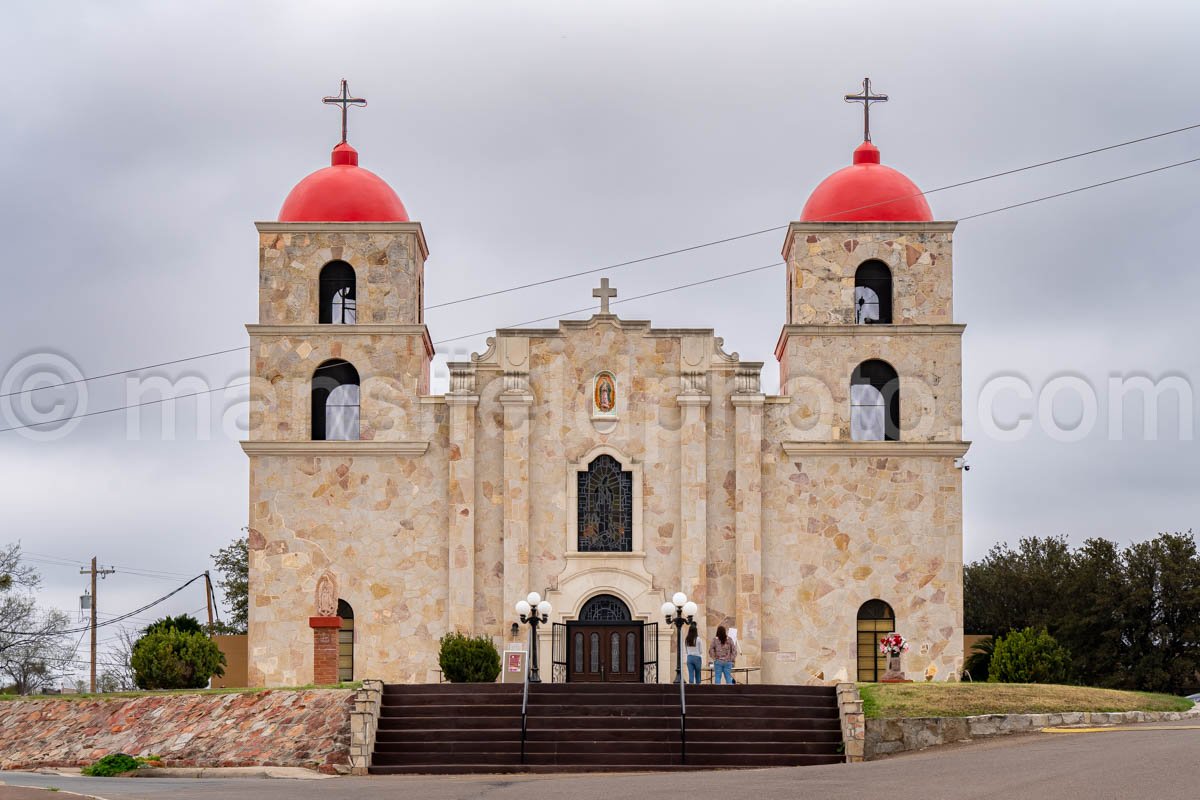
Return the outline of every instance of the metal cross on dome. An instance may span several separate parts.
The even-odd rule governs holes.
[[[341,92],[340,96],[328,96],[323,98],[323,103],[333,105],[341,105],[341,143],[347,143],[347,121],[348,107],[352,106],[363,107],[367,106],[367,101],[363,98],[349,97],[348,85],[346,79],[341,79]]]
[[[864,141],[871,142],[869,123],[869,107],[872,102],[887,102],[889,97],[885,94],[872,94],[870,78],[863,79],[863,91],[857,94],[847,94],[844,98],[846,102],[859,102],[863,103],[864,116]]]

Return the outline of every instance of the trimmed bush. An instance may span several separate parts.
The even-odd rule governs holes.
[[[1026,628],[1012,633],[996,641],[990,663],[988,681],[993,682],[1016,683],[1066,683],[1069,677],[1070,655],[1045,629]]]
[[[501,666],[499,653],[489,637],[483,636],[470,637],[453,631],[440,639],[439,665],[446,679],[453,683],[494,682],[500,673]]]
[[[146,634],[137,641],[133,648],[130,661],[138,687],[145,689],[175,689],[206,688],[212,675],[222,675],[225,658],[215,643],[202,633],[185,631],[172,627],[163,627]]]
[[[115,753],[104,756],[96,762],[82,768],[81,773],[86,776],[97,777],[110,777],[123,774],[140,768],[144,761],[122,753]]]

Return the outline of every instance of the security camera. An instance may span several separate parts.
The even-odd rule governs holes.
[[[965,458],[959,458],[954,459],[954,464],[955,468],[965,470],[963,471],[968,471],[971,469],[970,465],[966,462]]]

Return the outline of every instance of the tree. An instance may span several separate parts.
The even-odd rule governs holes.
[[[224,596],[225,602],[230,611],[229,622],[214,626],[214,632],[240,634],[246,633],[248,621],[248,544],[246,537],[237,539],[211,556],[222,577],[217,583]]]
[[[40,577],[36,570],[22,561],[18,542],[0,548],[0,674],[8,678],[22,695],[35,692],[53,682],[70,667],[74,652],[63,632],[69,625],[66,615],[56,611],[43,611],[38,608],[34,593],[40,584]]]
[[[174,618],[167,617],[152,624],[133,646],[130,660],[137,685],[144,689],[172,689],[205,688],[213,675],[222,675],[226,660],[216,644],[203,633],[197,620],[186,615]]]
[[[1027,628],[1044,629],[1070,653],[1072,677],[1085,684],[1117,688],[1186,693],[1200,687],[1200,555],[1191,531],[1185,534],[1167,533],[1122,549],[1107,540],[1091,539],[1072,552],[1061,537],[1022,540],[1015,551],[1005,545],[994,546],[985,558],[964,568],[964,611],[967,631],[1002,635]]]
[[[129,629],[122,627],[118,632],[115,645],[101,661],[101,673],[98,680],[103,691],[133,691],[138,688],[135,673],[132,667],[132,651],[138,637]]]
[[[1125,669],[1131,686],[1144,690],[1177,693],[1196,686],[1200,677],[1200,563],[1194,538],[1189,534],[1162,534],[1156,539],[1131,545],[1126,551],[1124,560],[1127,579],[1120,608],[1126,657]]]
[[[1072,556],[1065,537],[1022,538],[1015,552],[1005,543],[994,545],[983,560],[964,567],[964,614],[966,632],[1001,636],[1011,631],[1029,627],[1048,627],[1056,621],[1063,582],[1072,571]]]

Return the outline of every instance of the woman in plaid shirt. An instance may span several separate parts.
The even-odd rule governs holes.
[[[732,684],[732,669],[734,661],[738,654],[737,643],[728,635],[725,626],[719,626],[716,633],[716,637],[709,647],[708,653],[714,662],[714,684],[722,684],[722,675],[726,683]]]

